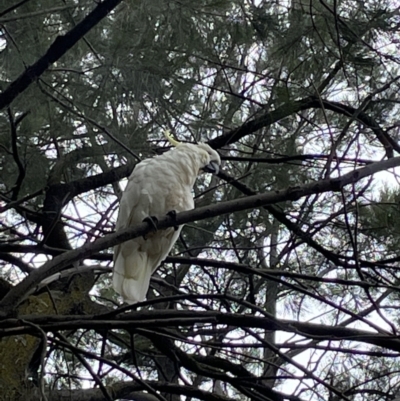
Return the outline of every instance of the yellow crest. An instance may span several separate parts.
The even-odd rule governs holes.
[[[171,145],[175,147],[181,144],[182,143],[174,139],[172,135],[169,130],[165,130],[164,133],[164,135],[168,141],[169,141]]]

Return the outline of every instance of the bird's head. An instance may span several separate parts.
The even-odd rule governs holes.
[[[174,147],[178,147],[180,145],[184,145],[189,146],[196,150],[196,152],[200,157],[200,172],[206,172],[214,174],[218,174],[220,167],[221,163],[221,159],[219,154],[207,144],[201,143],[194,145],[187,144],[183,144],[173,138],[169,131],[165,131],[165,135],[168,140]]]
[[[202,166],[199,171],[202,171],[214,174],[218,174],[221,163],[221,159],[218,153],[208,145],[203,143],[197,145],[201,154],[201,160]]]

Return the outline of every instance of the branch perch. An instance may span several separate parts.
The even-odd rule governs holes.
[[[296,201],[305,196],[332,191],[337,192],[341,191],[344,186],[355,183],[360,180],[381,171],[400,166],[400,156],[369,165],[365,167],[352,171],[340,177],[327,179],[309,183],[302,186],[278,190],[219,203],[180,213],[174,218],[167,216],[160,218],[157,225],[158,229],[162,229],[222,215],[259,207],[285,201]],[[108,235],[74,250],[69,251],[56,257],[31,273],[31,274],[7,293],[0,303],[0,318],[12,315],[17,307],[32,291],[38,283],[50,275],[60,272],[72,263],[105,249],[137,237],[148,234],[153,228],[149,223],[145,222],[139,225]]]

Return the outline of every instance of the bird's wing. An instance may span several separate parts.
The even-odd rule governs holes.
[[[149,216],[163,217],[166,213],[172,210],[180,211],[192,209],[194,205],[191,188],[177,180],[174,166],[170,163],[155,159],[150,159],[138,164],[131,176],[121,199],[120,209],[116,227],[118,230],[141,223],[143,219]],[[170,252],[180,233],[181,227],[176,230],[172,228],[148,234],[146,240],[141,237],[130,240],[115,247],[114,252],[114,264],[113,285],[115,290],[123,296],[126,301],[131,303],[144,300],[148,289],[151,275]]]
[[[131,303],[139,302],[145,299],[149,286],[151,276],[164,259],[166,258],[177,239],[181,230],[181,226],[176,231],[172,228],[165,230],[160,230],[146,240],[142,238],[128,241],[122,244],[120,252],[114,263],[113,286],[122,295],[126,302]]]

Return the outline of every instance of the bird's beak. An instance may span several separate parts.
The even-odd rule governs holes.
[[[210,163],[206,165],[203,169],[203,171],[214,174],[218,174],[219,172],[219,164],[217,162],[213,161],[210,162]]]

